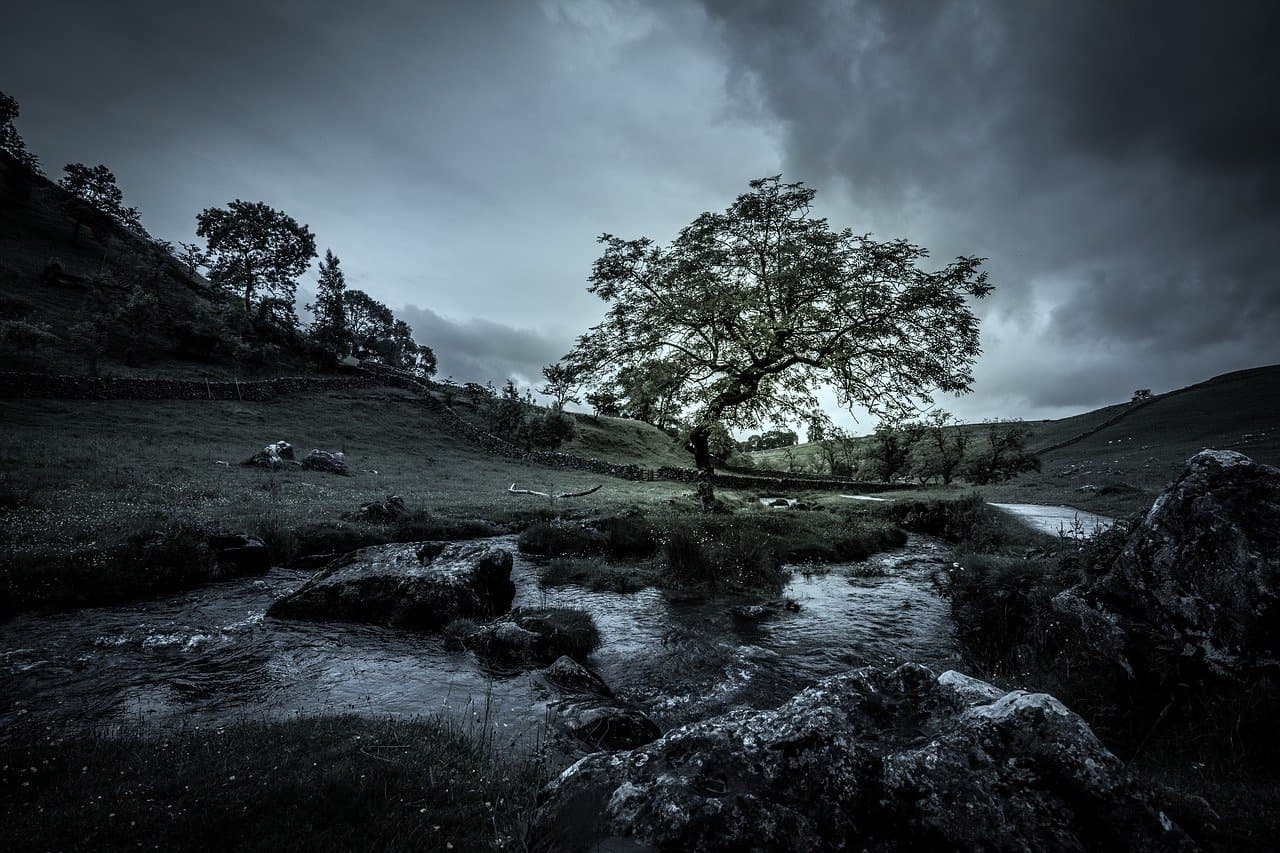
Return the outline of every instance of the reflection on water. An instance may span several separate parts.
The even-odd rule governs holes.
[[[64,726],[125,722],[216,724],[238,718],[321,712],[415,715],[441,710],[483,716],[514,742],[536,735],[545,719],[547,697],[539,694],[529,674],[482,667],[470,652],[451,650],[437,637],[381,627],[268,619],[263,614],[270,601],[300,584],[308,573],[275,568],[265,578],[235,581],[152,602],[47,616],[23,615],[0,627],[0,727],[22,717]],[[750,625],[730,618],[727,601],[678,602],[654,588],[626,596],[571,587],[540,591],[535,562],[515,555],[516,605],[582,606],[595,616],[604,640],[591,663],[618,692],[647,708],[661,725],[670,726],[739,706],[772,707],[816,679],[870,662],[907,659],[929,664],[952,665],[956,652],[946,604],[932,591],[931,575],[950,555],[933,541],[913,536],[905,548],[871,558],[885,575],[850,578],[848,566],[809,579],[797,574],[785,591],[802,609]],[[515,553],[513,537],[493,540]]]

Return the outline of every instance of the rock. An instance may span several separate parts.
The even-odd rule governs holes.
[[[783,598],[767,602],[747,605],[736,605],[729,608],[729,612],[732,617],[745,621],[759,621],[776,616],[783,612],[799,612],[801,608],[798,602],[790,598]]]
[[[895,670],[867,667],[821,681],[775,710],[741,710],[679,728],[646,745],[628,751],[592,753],[571,766],[544,789],[531,832],[542,850],[649,849],[710,850],[988,850],[1031,851],[1085,850],[1178,851],[1197,847],[1078,716],[1049,695],[1003,691],[952,672],[938,677],[924,667],[908,663]]]
[[[397,495],[389,495],[383,500],[366,502],[353,512],[344,514],[344,518],[356,521],[373,524],[386,524],[396,522],[408,517],[409,513],[403,499]]]
[[[515,590],[511,580],[512,556],[505,550],[475,543],[405,543],[364,548],[336,559],[292,593],[272,604],[267,614],[276,617],[375,623],[438,631],[454,618],[489,619],[509,609]]]
[[[206,540],[211,553],[221,569],[229,576],[235,576],[266,573],[270,567],[270,551],[262,540],[245,534],[233,533],[212,533]]]
[[[464,645],[482,655],[507,661],[538,665],[551,662],[564,655],[576,658],[584,658],[599,644],[599,633],[590,615],[583,611],[570,608],[521,607],[513,610],[499,620],[478,626],[461,636]]]
[[[538,674],[540,684],[561,697],[549,705],[553,723],[557,729],[578,743],[592,750],[607,749],[628,749],[650,742],[661,735],[661,731],[645,712],[618,699],[599,676],[565,655]]]
[[[246,466],[264,467],[274,470],[283,467],[286,463],[294,460],[294,451],[292,445],[285,441],[281,440],[265,446],[242,463]]]
[[[1142,521],[1131,530],[1119,555],[1101,577],[1085,587],[1070,591],[1080,604],[1060,595],[1054,605],[1061,612],[1074,609],[1087,643],[1108,655],[1120,644],[1137,674],[1165,681],[1202,676],[1241,678],[1280,659],[1280,497],[1280,469],[1260,464],[1237,452],[1203,450],[1188,461],[1186,470],[1157,499]],[[1096,616],[1083,615],[1081,607],[1094,608]]]
[[[349,471],[344,454],[340,452],[330,452],[314,448],[301,462],[301,467],[312,470],[325,471],[341,475],[348,475]]]

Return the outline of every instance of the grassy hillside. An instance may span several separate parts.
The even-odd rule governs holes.
[[[1280,364],[1226,374],[1165,395],[1082,441],[1042,455],[1042,472],[1024,475],[1013,482],[981,489],[990,499],[1011,502],[1064,503],[1107,514],[1128,513],[1143,509],[1181,469],[1187,458],[1205,447],[1236,450],[1268,464],[1280,464]],[[1032,434],[1029,444],[1032,449],[1051,446],[1089,431],[1128,408],[1128,403],[1105,407],[1068,418],[1027,422]],[[787,452],[777,449],[749,454],[757,467],[787,469]],[[800,469],[820,463],[818,445],[804,444],[791,449]],[[963,493],[967,486],[935,492]],[[968,425],[963,428],[980,432],[982,425]]]

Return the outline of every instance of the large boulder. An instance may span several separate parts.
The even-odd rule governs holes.
[[[618,698],[598,675],[567,656],[563,656],[537,674],[537,681],[542,688],[557,698],[548,705],[553,727],[573,741],[589,750],[634,748],[660,737],[660,730],[648,714]]]
[[[313,448],[301,461],[300,466],[305,469],[323,471],[345,476],[349,474],[349,469],[342,452],[331,452]]]
[[[333,561],[295,591],[272,604],[267,614],[276,617],[373,623],[437,631],[455,618],[489,619],[508,610],[516,592],[511,580],[512,554],[502,549],[474,543],[406,543],[360,549]]]
[[[629,751],[591,754],[571,766],[546,788],[534,819],[533,836],[542,850],[640,849],[813,851],[840,850],[1174,851],[1195,849],[1195,845],[1079,717],[1049,695],[1004,691],[951,671],[937,676],[923,666],[908,664],[895,670],[867,667],[821,681],[775,710],[741,710],[673,730],[654,742]]]
[[[1277,665],[1280,654],[1280,469],[1258,463],[1235,451],[1203,450],[1188,461],[1185,471],[1158,498],[1140,523],[1130,532],[1117,558],[1095,582],[1055,597],[1054,606],[1099,651],[1144,675],[1167,681],[1207,675],[1237,679]]]

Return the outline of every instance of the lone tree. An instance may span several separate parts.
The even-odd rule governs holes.
[[[224,208],[207,208],[197,216],[197,235],[206,239],[209,277],[214,283],[242,295],[246,314],[251,313],[258,294],[292,302],[296,292],[296,280],[309,266],[316,253],[315,239],[308,227],[300,224],[290,216],[261,202],[247,202],[237,199]]]
[[[562,363],[558,362],[543,367],[542,372],[546,381],[543,387],[538,392],[552,398],[556,406],[562,409],[568,403],[579,403],[581,399],[577,396],[578,382],[577,378],[571,369]]]
[[[846,229],[838,231],[810,213],[815,190],[774,177],[758,179],[722,213],[702,213],[666,247],[646,238],[626,240],[605,233],[600,239],[606,250],[594,263],[588,289],[609,304],[604,321],[580,337],[567,360],[585,377],[616,388],[618,372],[652,359],[664,361],[688,404],[689,444],[699,470],[698,493],[705,507],[714,501],[714,469],[708,441],[717,422],[732,429],[802,419],[819,406],[814,389],[831,385],[843,405],[859,404],[872,411],[903,414],[935,390],[960,393],[970,389],[972,363],[980,351],[978,321],[965,300],[991,292],[980,258],[962,256],[936,272],[923,271],[918,265],[928,252],[905,240],[878,241]]]
[[[102,216],[115,222],[142,236],[146,236],[137,207],[126,207],[123,203],[123,194],[117,183],[116,178],[109,168],[102,164],[90,167],[80,163],[71,163],[64,167],[64,175],[58,184],[71,195],[67,208],[74,223],[73,240],[77,238],[82,225],[86,224],[99,231],[99,221]]]
[[[346,283],[339,259],[328,249],[324,258],[320,263],[316,297],[314,302],[305,307],[314,314],[309,332],[314,341],[326,350],[338,356],[344,356],[350,351],[351,337],[347,322],[345,303]]]

